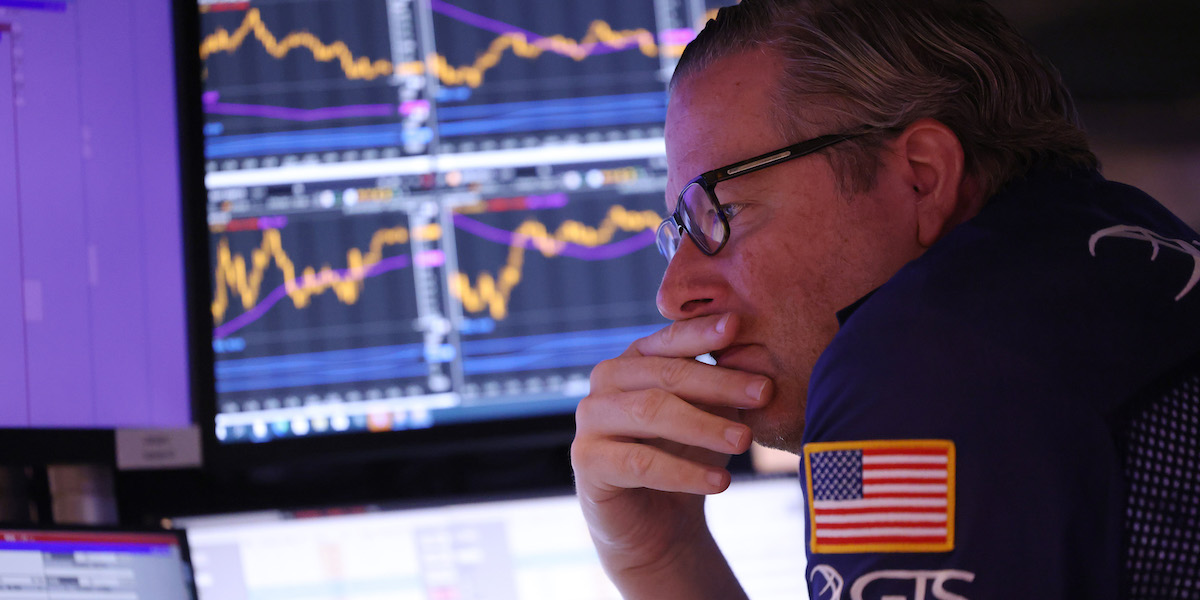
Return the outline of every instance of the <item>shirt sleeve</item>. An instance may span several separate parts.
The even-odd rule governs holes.
[[[807,504],[808,576],[811,598],[861,600],[887,598],[977,599],[1042,598],[1115,598],[1119,580],[1120,484],[1115,446],[1105,420],[1036,360],[976,330],[970,323],[948,323],[914,309],[904,311],[904,318],[893,318],[869,305],[853,316],[820,360],[811,380],[801,475]]]
[[[843,325],[812,371],[807,402],[802,476],[808,508],[808,575],[813,599],[956,598],[1116,599],[1123,579],[1126,497],[1119,415],[1145,386],[1198,349],[1200,246],[1195,233],[1150,198],[1132,188],[1104,181],[1098,174],[1041,173],[1011,183],[975,217],[953,230],[843,316]]]

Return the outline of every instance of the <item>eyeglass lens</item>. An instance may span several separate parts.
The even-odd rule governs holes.
[[[690,183],[680,195],[681,203],[677,208],[677,214],[683,227],[706,254],[713,254],[720,248],[727,235],[726,226],[719,213],[719,207],[717,203],[699,183]],[[682,235],[674,218],[668,218],[660,226],[657,232],[656,241],[660,253],[669,261],[673,256],[682,240]]]
[[[680,212],[686,230],[689,231],[705,252],[710,254],[716,251],[722,244],[726,235],[725,225],[720,216],[718,204],[699,183],[692,183],[682,192],[681,197],[684,207]]]
[[[673,218],[668,218],[661,223],[656,233],[656,241],[657,247],[661,255],[669,262],[673,257],[678,248],[681,239],[681,234],[678,230],[677,225]]]

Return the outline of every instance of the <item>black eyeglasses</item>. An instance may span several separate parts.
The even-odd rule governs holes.
[[[717,183],[811,154],[829,146],[863,135],[865,132],[826,135],[792,145],[701,174],[684,186],[678,197],[676,207],[672,215],[663,221],[657,229],[656,242],[660,253],[669,261],[673,258],[685,232],[706,255],[713,256],[725,246],[730,234],[729,217],[717,197],[714,187]]]

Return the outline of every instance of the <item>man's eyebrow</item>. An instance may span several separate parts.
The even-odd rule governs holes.
[[[757,192],[771,187],[759,178],[754,177],[753,173],[719,182],[716,186],[717,189],[716,194],[719,200],[724,201],[722,197],[731,194],[740,195],[753,194]]]

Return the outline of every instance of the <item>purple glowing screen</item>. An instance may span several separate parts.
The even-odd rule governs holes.
[[[170,7],[168,1],[108,0],[101,2],[0,2],[0,428],[151,427],[180,426],[190,423],[185,336],[185,314]]]

